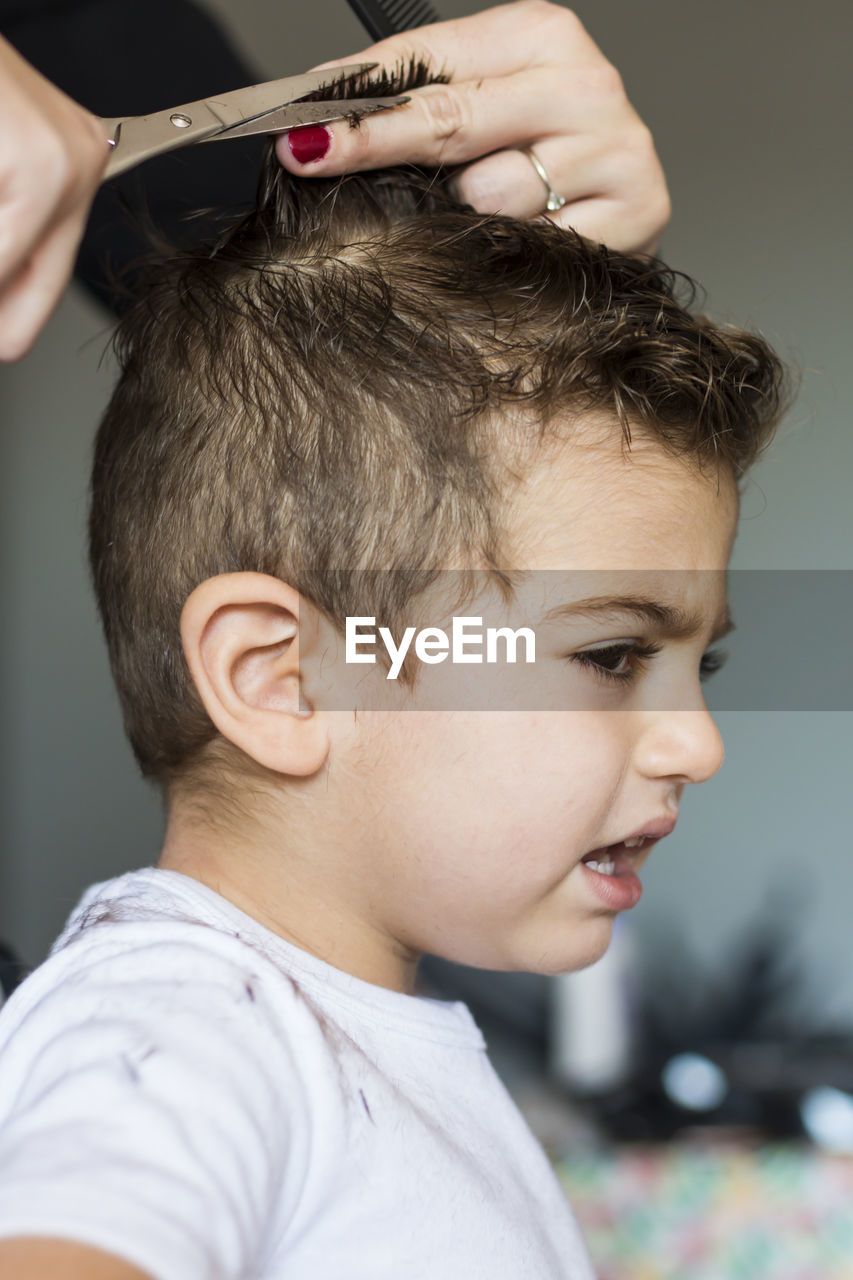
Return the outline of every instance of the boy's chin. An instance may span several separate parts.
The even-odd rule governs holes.
[[[516,945],[502,948],[500,954],[480,958],[446,956],[449,960],[474,967],[506,972],[523,972],[554,977],[584,969],[597,962],[606,953],[612,938],[614,914],[601,912],[581,920],[567,921],[556,936],[553,930],[547,938],[541,934],[517,941]]]
[[[583,970],[594,964],[604,956],[612,940],[614,917],[613,913],[602,913],[566,929],[567,935],[562,945],[556,945],[546,954],[541,955],[536,971],[553,977]]]

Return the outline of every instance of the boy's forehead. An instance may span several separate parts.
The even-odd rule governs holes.
[[[732,475],[712,467],[701,471],[693,460],[671,457],[654,438],[633,431],[630,449],[623,443],[620,424],[615,420],[598,419],[584,425],[584,430],[548,447],[531,463],[505,512],[512,552],[512,568],[521,571],[556,570],[634,571],[719,570],[727,568],[736,532],[738,512],[738,490]]]

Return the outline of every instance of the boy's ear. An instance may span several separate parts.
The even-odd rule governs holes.
[[[305,777],[317,771],[325,761],[330,746],[326,718],[305,699],[300,680],[300,644],[304,655],[313,638],[310,615],[300,624],[300,594],[277,578],[259,573],[243,572],[216,576],[201,583],[186,600],[181,617],[181,633],[184,652],[194,683],[206,710],[219,732],[257,762],[279,773]],[[304,614],[312,614],[302,601]]]

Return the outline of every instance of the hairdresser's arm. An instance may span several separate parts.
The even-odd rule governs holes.
[[[88,1246],[64,1240],[30,1237],[14,1237],[0,1240],[0,1276],[5,1280],[77,1280],[152,1280],[148,1274],[116,1256]]]
[[[531,218],[543,212],[546,196],[544,185],[520,147],[532,146],[550,176],[552,188],[568,200],[554,220],[623,251],[654,251],[671,212],[666,183],[650,134],[627,99],[619,74],[602,54],[572,11],[547,0],[521,0],[461,19],[440,23],[390,38],[341,61],[378,60],[389,67],[414,55],[428,57],[433,69],[446,69],[452,76],[448,86],[431,85],[413,92],[411,105],[365,119],[356,131],[341,123],[330,127],[331,143],[325,158],[302,166],[293,158],[286,135],[277,143],[280,160],[292,173],[326,175],[411,161],[426,164],[470,162],[457,179],[458,196],[481,211]]]

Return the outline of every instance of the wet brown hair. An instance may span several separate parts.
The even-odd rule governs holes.
[[[556,428],[603,409],[629,445],[632,427],[653,438],[668,453],[741,477],[769,441],[782,409],[784,371],[762,338],[691,315],[692,282],[653,260],[615,253],[545,219],[530,221],[478,214],[454,201],[445,175],[406,168],[307,181],[292,178],[268,153],[255,208],[211,247],[174,255],[152,270],[142,300],[123,318],[115,342],[122,373],[97,435],[91,492],[90,555],[94,583],[128,735],[143,773],[167,782],[197,769],[217,734],[195,690],[180,646],[181,606],[198,583],[219,573],[250,570],[282,577],[342,630],[347,615],[372,615],[394,631],[411,596],[450,564],[513,569],[502,511],[522,465]],[[424,78],[420,68],[385,86],[392,93]]]

